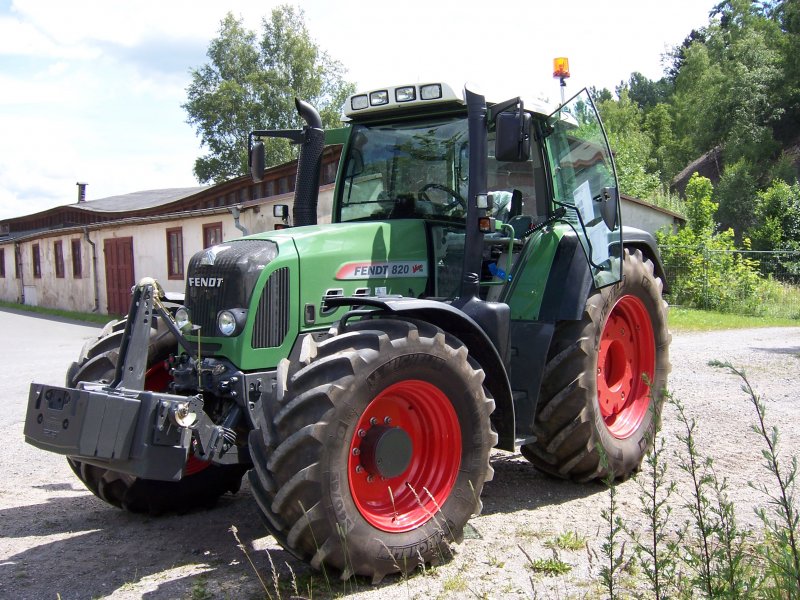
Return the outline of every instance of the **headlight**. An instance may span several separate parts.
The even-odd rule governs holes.
[[[189,312],[187,308],[183,307],[179,307],[176,311],[174,315],[175,320],[179,330],[184,331],[188,328],[191,328],[191,321]]]
[[[234,315],[229,311],[222,311],[218,314],[217,323],[220,333],[225,336],[231,336],[236,330],[236,320]]]
[[[217,316],[217,328],[222,335],[227,337],[240,334],[244,329],[247,317],[247,310],[238,308],[237,309],[221,310]]]

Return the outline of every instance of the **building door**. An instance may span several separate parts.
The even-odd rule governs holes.
[[[132,237],[124,238],[110,238],[104,240],[104,250],[107,293],[107,310],[109,314],[123,315],[129,313],[131,298],[131,289],[135,283],[134,278],[133,245]]]

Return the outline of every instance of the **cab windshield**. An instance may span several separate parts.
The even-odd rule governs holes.
[[[351,141],[345,163],[343,184],[339,191],[339,221],[412,218],[419,218],[463,223],[465,219],[468,178],[468,135],[466,118],[454,117],[434,120],[375,125],[355,125],[351,134]]]

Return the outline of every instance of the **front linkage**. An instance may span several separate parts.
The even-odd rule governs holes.
[[[222,464],[240,463],[235,430],[243,414],[239,404],[233,404],[217,425],[204,410],[204,400],[197,380],[210,381],[215,387],[228,389],[232,396],[238,395],[228,388],[240,381],[229,367],[211,359],[192,359],[193,348],[181,333],[170,311],[161,301],[161,288],[154,279],[144,278],[134,289],[131,307],[120,345],[119,356],[113,380],[110,384],[81,381],[73,388],[31,383],[24,433],[27,442],[42,449],[76,458],[84,462],[146,479],[176,481],[182,478],[190,449],[196,459]],[[176,382],[193,382],[182,386],[174,385],[173,390],[194,388],[195,394],[187,396],[145,390],[145,383],[151,327],[161,318],[183,349],[189,353],[171,361]]]

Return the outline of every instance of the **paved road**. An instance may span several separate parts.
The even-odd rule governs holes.
[[[25,313],[0,309],[0,378],[3,382],[5,400],[0,403],[0,429],[23,422],[26,402],[19,400],[27,398],[29,384],[34,381],[59,385],[63,385],[67,368],[77,357],[85,341],[98,335],[100,327]],[[8,439],[4,434],[2,439]]]
[[[545,543],[559,533],[572,532],[587,538],[593,551],[600,552],[604,487],[555,480],[540,474],[518,455],[498,452],[492,460],[497,476],[483,488],[483,515],[471,521],[472,535],[458,547],[454,561],[406,581],[391,578],[376,588],[365,582],[329,582],[277,546],[261,525],[247,481],[238,495],[223,497],[215,510],[156,518],[128,514],[106,505],[85,489],[61,456],[38,450],[23,442],[22,432],[28,385],[32,379],[61,385],[67,368],[86,340],[98,334],[99,329],[0,310],[0,358],[3,392],[0,408],[0,599],[27,600],[109,598],[115,600],[169,600],[194,597],[264,598],[262,587],[229,529],[233,524],[260,573],[270,586],[273,563],[280,572],[283,598],[293,595],[288,584],[296,574],[301,594],[321,598],[344,594],[353,600],[385,600],[482,595],[492,598],[529,598],[532,594],[531,572],[520,547],[536,559],[553,557]],[[672,346],[670,386],[692,417],[697,417],[700,451],[715,458],[714,464],[727,479],[742,523],[754,526],[753,507],[766,501],[747,481],[766,481],[758,441],[750,430],[754,411],[740,390],[739,380],[707,364],[712,358],[725,359],[746,368],[756,389],[765,396],[770,424],[780,426],[783,456],[800,456],[800,404],[797,391],[800,366],[800,327],[675,335]],[[599,565],[588,551],[561,554],[574,570],[563,577],[537,578],[535,592],[540,597],[591,596],[590,582],[598,580]],[[632,480],[619,486],[619,507],[629,524],[641,519],[637,483]],[[669,461],[674,459],[679,429],[674,410],[668,409],[664,419]],[[451,581],[468,581],[473,594],[445,591]],[[675,461],[669,473],[680,477]],[[679,481],[679,492],[686,491],[686,481]],[[681,505],[688,493],[674,499]],[[306,591],[313,578],[314,590]]]

